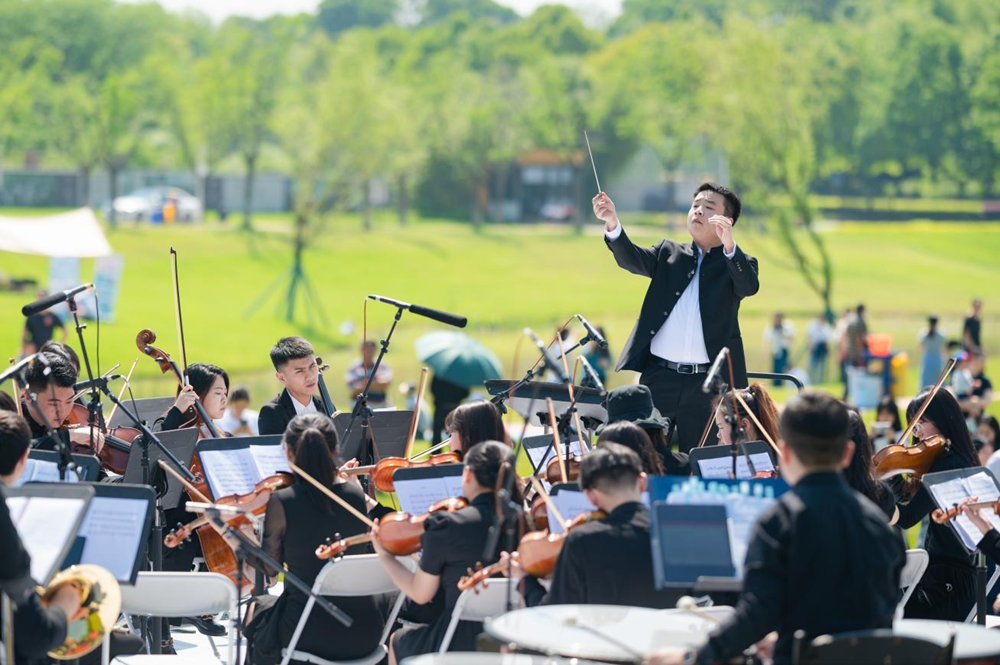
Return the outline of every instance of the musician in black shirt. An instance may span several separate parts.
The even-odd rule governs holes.
[[[576,526],[566,537],[555,567],[551,587],[547,595],[535,578],[525,577],[525,596],[529,605],[546,604],[600,604],[638,606],[660,609],[674,606],[680,594],[655,590],[650,539],[650,513],[640,498],[647,485],[647,478],[636,453],[620,444],[605,442],[582,458],[579,482],[589,501],[606,513],[608,518]]]
[[[825,634],[890,627],[899,592],[898,584],[905,557],[903,546],[887,525],[884,513],[870,501],[849,487],[840,473],[853,454],[853,445],[848,439],[848,417],[846,407],[830,395],[809,391],[791,399],[781,417],[781,474],[794,487],[758,520],[749,544],[744,571],[744,587],[733,616],[717,629],[697,652],[674,648],[660,650],[646,661],[652,665],[675,663],[711,664],[728,661],[775,630],[778,634],[773,661],[778,664],[792,663],[793,635],[801,629],[808,639]]]

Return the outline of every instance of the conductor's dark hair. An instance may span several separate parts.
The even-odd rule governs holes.
[[[245,386],[241,385],[234,388],[229,398],[230,402],[241,401],[250,402],[250,396],[248,388]]]
[[[39,349],[39,351],[57,353],[66,357],[76,369],[79,374],[81,368],[79,357],[75,350],[72,347],[65,343],[53,340],[48,340]]]
[[[639,456],[632,450],[620,444],[606,442],[582,457],[579,480],[582,489],[595,489],[606,492],[610,491],[634,489],[639,477],[643,470]]]
[[[931,401],[922,418],[931,422],[946,440],[950,441],[951,448],[968,467],[977,467],[981,465],[971,440],[971,436],[959,403],[953,394],[946,390],[939,390]],[[909,404],[906,411],[906,416],[908,424],[915,416],[917,411],[930,395],[932,388],[924,388],[913,399]]]
[[[790,399],[781,415],[780,422],[781,436],[790,447],[800,462],[807,468],[838,466],[843,457],[848,437],[849,421],[848,411],[844,404],[830,395],[816,391],[806,391]]]
[[[694,196],[704,191],[712,191],[722,196],[725,202],[725,212],[733,221],[734,226],[737,221],[742,211],[742,205],[740,200],[736,193],[724,186],[714,183],[707,182],[700,185],[695,191]]]
[[[190,384],[200,399],[204,400],[216,378],[222,376],[228,394],[230,385],[230,380],[226,371],[216,365],[208,363],[193,363],[188,366],[186,375]]]
[[[30,446],[32,438],[30,430],[25,420],[15,412],[7,411],[0,411],[0,475],[10,475],[16,467],[18,462]]]
[[[882,505],[882,501],[891,490],[884,482],[875,479],[872,446],[863,419],[855,409],[848,409],[849,427],[848,437],[856,446],[850,463],[843,473],[846,481],[852,488],[865,496],[877,505]]]
[[[460,405],[450,412],[445,420],[445,429],[452,434],[458,434],[461,444],[466,451],[477,444],[486,441],[500,441],[510,445],[499,409],[492,402],[480,401]]]
[[[302,359],[314,354],[314,348],[308,341],[301,337],[295,336],[280,338],[270,351],[270,357],[273,365],[276,371],[280,371],[285,364],[291,360]]]
[[[72,387],[77,380],[78,376],[77,370],[64,355],[52,352],[42,354],[48,363],[48,367],[37,358],[28,368],[25,373],[27,385],[34,393],[40,393],[53,383],[60,388]]]
[[[290,421],[283,435],[283,441],[291,453],[295,464],[326,487],[333,487],[337,472],[335,461],[339,444],[339,437],[331,419],[322,413],[304,413],[296,416]],[[333,510],[332,502],[310,484],[301,483],[303,488],[315,503],[329,513]]]
[[[619,421],[609,425],[602,430],[598,442],[598,446],[609,444],[619,444],[633,451],[640,459],[642,470],[648,474],[657,475],[665,475],[662,459],[656,451],[649,436],[643,428],[630,421]]]
[[[0,411],[8,411],[16,413],[17,409],[16,400],[3,390],[0,390]]]

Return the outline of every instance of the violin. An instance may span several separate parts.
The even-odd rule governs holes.
[[[873,459],[876,471],[876,476],[881,480],[905,473],[918,478],[929,472],[938,459],[950,448],[951,442],[940,435],[932,435],[909,447],[898,444],[893,444],[882,449]]]
[[[219,505],[226,505],[240,508],[258,516],[265,514],[266,508],[272,493],[278,490],[291,486],[294,482],[294,476],[283,471],[262,480],[256,484],[253,490],[245,494],[225,496],[214,502]],[[164,546],[171,549],[182,545],[198,529],[204,525],[209,524],[209,519],[203,515],[185,525],[179,525],[164,537]],[[243,515],[238,515],[227,520],[232,526],[239,527],[250,521]]]
[[[475,571],[469,569],[467,574],[458,583],[458,588],[463,591],[474,588],[481,584],[485,584],[486,579],[496,574],[502,574],[509,571],[510,562],[513,558],[527,573],[537,578],[547,578],[551,576],[567,534],[578,526],[597,520],[607,519],[607,514],[599,510],[582,512],[568,523],[564,531],[555,535],[543,532],[529,532],[522,537],[516,553],[510,557]]]
[[[563,458],[566,470],[566,478],[565,482],[574,482],[578,480],[582,461],[582,456],[578,454],[574,454]],[[560,465],[558,453],[547,463],[544,475],[545,479],[550,485],[558,483],[564,482]]]
[[[347,475],[370,474],[374,485],[380,491],[389,493],[394,491],[393,475],[397,469],[427,467],[445,464],[462,463],[461,455],[456,452],[450,452],[431,455],[425,460],[413,461],[403,457],[385,457],[379,460],[376,464],[372,465],[341,470]]]
[[[984,509],[991,509],[995,514],[1000,515],[1000,499],[997,500],[984,502],[973,502],[961,504],[956,504],[946,510],[936,509],[931,514],[931,519],[937,524],[941,525],[945,524],[959,516],[961,507],[975,510]]]
[[[389,513],[379,521],[379,536],[384,548],[395,556],[409,556],[421,550],[420,539],[424,531],[424,524],[429,515],[441,512],[455,512],[467,507],[468,503],[463,497],[452,497],[435,502],[425,514],[415,516],[404,512]],[[350,547],[371,541],[371,534],[367,533],[319,546],[315,553],[318,559],[326,560],[338,555]]]
[[[103,445],[97,453],[103,467],[119,475],[124,475],[132,442],[141,434],[140,430],[131,427],[119,426],[106,431]],[[86,406],[74,402],[67,417],[58,429],[62,430],[83,429],[89,427],[89,412]],[[83,454],[88,455],[92,453],[90,443],[72,441],[71,446],[71,451],[76,454]]]

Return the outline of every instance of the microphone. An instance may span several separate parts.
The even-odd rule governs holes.
[[[719,375],[721,371],[723,360],[728,356],[729,352],[728,347],[723,347],[715,359],[702,386],[702,391],[707,394],[713,392],[716,382],[719,381]]]
[[[584,356],[580,355],[578,358],[584,368],[585,371],[594,385],[602,392],[606,391],[605,386],[598,376],[594,368]]]
[[[597,343],[600,348],[606,349],[608,345],[604,337],[580,314],[574,315],[585,328],[590,339]]]
[[[45,310],[57,304],[67,301],[81,293],[94,288],[92,284],[83,284],[72,289],[55,293],[28,304],[22,307],[22,314],[26,317]]]
[[[466,317],[461,316],[441,311],[415,304],[407,303],[386,297],[375,295],[368,295],[368,299],[388,304],[403,309],[407,310],[417,315],[425,317],[452,326],[462,328],[466,327],[468,321]]]
[[[126,375],[117,374],[113,374],[105,377],[97,377],[92,380],[88,380],[76,383],[72,386],[75,393],[84,390],[89,390],[94,387],[97,387],[113,380],[125,379]]]
[[[531,329],[526,327],[523,334],[529,335],[541,353],[547,367],[556,373],[560,381],[565,384],[571,383],[570,379],[567,375],[560,361],[554,358],[545,344]]]

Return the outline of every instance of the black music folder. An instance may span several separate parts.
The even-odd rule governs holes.
[[[163,445],[180,461],[189,469],[199,435],[198,428],[175,429],[155,433]],[[166,475],[167,490],[161,500],[161,507],[166,510],[177,507],[182,499],[183,485],[172,476],[163,473],[158,464],[162,454],[158,446],[150,442],[149,447],[149,469],[151,481],[161,474]],[[123,479],[123,483],[143,485],[143,472],[142,465],[143,447],[138,437],[131,447]]]
[[[394,456],[399,458],[404,455],[413,413],[413,410],[376,410],[369,420],[372,436],[375,442],[378,458]],[[334,415],[332,419],[339,436],[339,455],[342,463],[352,459],[362,460],[363,430],[360,417],[356,418],[349,440],[344,438],[352,413],[342,412]]]

